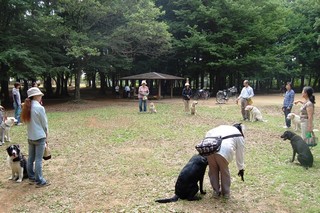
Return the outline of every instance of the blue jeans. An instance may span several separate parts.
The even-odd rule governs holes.
[[[42,160],[44,152],[46,138],[42,138],[38,140],[28,140],[29,147],[28,152],[29,155],[27,165],[27,172],[30,180],[34,180],[38,184],[45,184],[46,182],[47,181],[43,178],[42,171]],[[35,161],[35,166],[33,165],[34,163]]]
[[[17,123],[20,123],[20,119],[21,109],[21,105],[17,105],[14,101],[13,106],[15,111],[14,115],[15,113],[15,118],[17,121]]]
[[[283,109],[285,117],[285,122],[287,127],[290,127],[291,125],[291,120],[286,118],[288,117],[287,116],[290,112],[291,114],[291,108],[287,109],[285,106]]]
[[[139,108],[140,112],[144,111],[145,113],[147,110],[147,101],[142,99],[141,97],[139,100]],[[142,108],[142,104],[143,106],[143,111]]]

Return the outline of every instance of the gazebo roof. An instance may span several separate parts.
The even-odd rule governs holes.
[[[148,72],[150,73],[146,73],[135,75],[119,78],[122,80],[132,80],[130,79],[137,80],[145,80],[152,79],[157,80],[155,79],[170,80],[184,80],[184,78],[177,76],[155,72]]]

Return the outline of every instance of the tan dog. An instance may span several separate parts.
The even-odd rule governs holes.
[[[287,118],[289,121],[290,119],[295,128],[295,131],[298,131],[296,130],[301,129],[301,123],[300,116],[294,113],[289,113],[287,116]]]
[[[245,108],[245,110],[250,112],[250,121],[252,122],[257,121],[261,121],[265,122],[267,121],[263,120],[262,115],[258,108],[254,106],[250,105],[247,105]]]
[[[196,115],[197,110],[196,112],[196,105],[199,103],[197,101],[193,101],[190,109],[191,115]]]
[[[2,121],[0,126],[1,138],[0,137],[1,141],[1,145],[6,141],[11,141],[10,136],[10,131],[11,127],[18,121],[13,117],[8,117],[3,121]]]
[[[150,105],[149,109],[150,113],[157,113],[157,111],[154,103],[152,102],[148,105]]]

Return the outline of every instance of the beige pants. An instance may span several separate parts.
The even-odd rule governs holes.
[[[248,104],[248,103],[247,99],[241,98],[241,111],[243,119],[248,119],[248,120],[250,119],[249,112],[250,111],[246,111],[245,108]]]
[[[213,190],[217,193],[221,192],[223,196],[230,196],[230,193],[231,179],[229,170],[228,165],[229,164],[225,158],[218,154],[212,154],[207,157],[209,167],[209,171],[208,173]],[[221,185],[220,182],[220,177],[221,179]]]
[[[183,100],[184,102],[185,112],[190,112],[190,103],[189,105],[190,100]]]

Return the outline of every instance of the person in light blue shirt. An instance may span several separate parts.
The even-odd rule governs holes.
[[[284,128],[290,128],[291,124],[291,120],[289,119],[287,119],[287,115],[290,113],[294,102],[295,93],[293,89],[292,88],[291,82],[287,82],[286,86],[286,90],[287,90],[285,94],[283,104],[282,111],[284,112],[285,118],[285,124]]]
[[[244,121],[248,121],[249,119],[249,111],[247,111],[246,112],[245,107],[250,104],[248,104],[248,99],[252,98],[254,95],[254,93],[252,87],[249,86],[249,82],[248,80],[244,80],[243,85],[244,86],[240,94],[237,99],[237,105],[239,100],[240,100],[241,106],[241,110],[242,116]]]
[[[22,120],[27,124],[28,142],[28,154],[29,154],[27,166],[27,170],[29,179],[31,184],[35,184],[37,189],[38,188],[50,185],[50,183],[43,177],[42,170],[42,160],[44,152],[45,147],[48,142],[47,140],[48,134],[48,123],[45,108],[40,104],[42,99],[43,94],[38,87],[31,87],[27,92],[28,96],[25,100],[21,116]]]
[[[15,119],[17,120],[16,125],[21,125],[20,121],[21,107],[21,101],[20,90],[19,92],[21,85],[19,82],[17,82],[14,84],[14,88],[12,89],[13,105],[15,113],[14,114]]]

